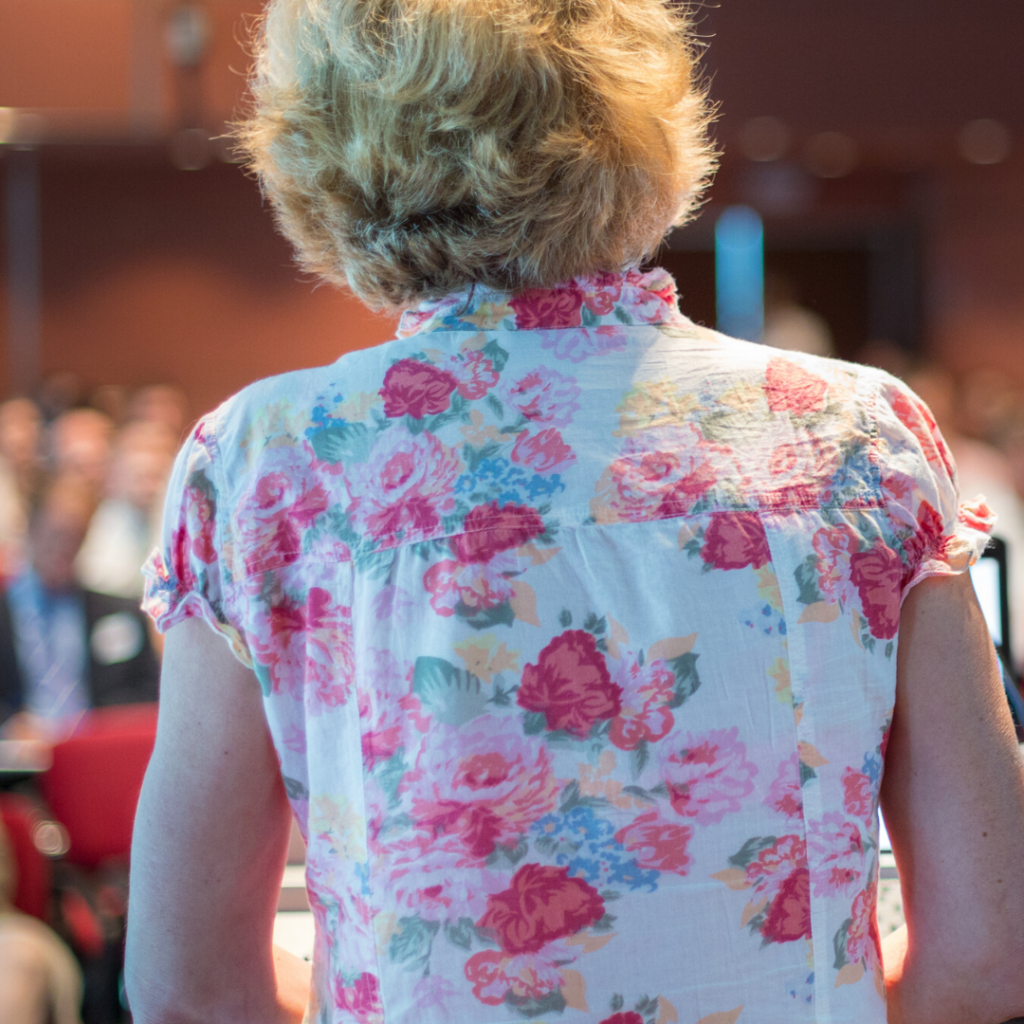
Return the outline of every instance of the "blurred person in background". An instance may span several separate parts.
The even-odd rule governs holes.
[[[82,590],[76,579],[75,562],[95,507],[90,484],[79,477],[58,478],[45,489],[29,521],[29,564],[0,595],[0,729],[7,738],[29,738],[55,742],[70,733],[88,708],[156,700],[159,669],[137,601]]]
[[[96,592],[141,600],[143,589],[142,565],[157,542],[165,488],[181,433],[158,421],[136,421],[127,423],[117,434],[113,445],[106,496],[95,511],[77,560],[78,578],[83,587]]]
[[[127,407],[127,419],[159,424],[165,427],[180,439],[188,421],[189,409],[188,398],[180,388],[167,384],[156,384],[140,387],[132,394]]]
[[[402,316],[395,340],[250,386],[202,419],[178,456],[145,603],[167,636],[157,740],[136,814],[126,966],[127,995],[139,1023],[503,1024],[516,1019],[617,1024],[720,1019],[746,1024],[993,1024],[1024,1013],[1024,774],[992,644],[966,570],[985,546],[992,517],[982,501],[959,502],[952,460],[922,401],[885,372],[723,337],[684,318],[671,276],[639,266],[692,210],[712,165],[689,19],[660,0],[272,0],[261,23],[252,111],[241,141],[305,267]],[[308,842],[306,881],[316,929],[313,967],[273,953],[272,934],[293,812]],[[876,916],[880,800],[899,866],[909,926],[880,944]]]
[[[48,437],[50,476],[64,480],[78,479],[90,490],[95,502],[99,502],[103,495],[109,470],[111,448],[114,432],[114,424],[108,416],[96,410],[82,407],[69,410],[60,414],[50,426]]]
[[[46,924],[17,910],[12,904],[17,886],[17,868],[4,826],[0,821],[0,1023],[5,1024],[81,1024],[80,1009],[83,992],[82,971],[68,947]]]
[[[41,478],[41,447],[42,417],[35,403],[26,398],[16,398],[0,404],[0,584],[18,572],[23,564],[29,509],[39,487]]]
[[[800,304],[796,287],[789,277],[776,272],[769,272],[765,275],[764,296],[764,328],[762,338],[764,344],[779,349],[829,357],[834,355],[832,333],[827,323],[822,317]]]
[[[1024,668],[1024,503],[1015,486],[1013,465],[1004,452],[987,440],[1010,408],[1001,398],[1006,382],[985,373],[968,376],[969,387],[960,385],[949,370],[935,363],[925,363],[908,372],[907,382],[929,405],[956,462],[959,485],[963,493],[982,493],[997,518],[993,533],[1007,544],[1011,648],[1016,664],[1012,667],[1019,675]],[[975,437],[966,433],[965,426],[973,428]]]

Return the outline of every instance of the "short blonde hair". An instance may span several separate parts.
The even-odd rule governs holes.
[[[544,287],[581,274],[621,269],[651,256],[669,228],[688,219],[713,168],[714,155],[706,139],[707,103],[697,79],[690,21],[665,0],[271,0],[256,33],[252,112],[236,129],[237,137],[303,267],[336,283],[345,283],[371,307],[396,309],[478,283],[503,290]]]

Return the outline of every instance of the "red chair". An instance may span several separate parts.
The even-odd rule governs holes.
[[[41,777],[41,790],[54,818],[65,826],[71,839],[66,859],[77,866],[92,868],[110,860],[128,860],[135,813],[142,781],[156,740],[157,704],[140,704],[98,709],[89,713],[73,736],[53,747],[53,766]]]
[[[17,883],[13,903],[18,910],[42,920],[47,920],[52,878],[50,862],[37,848],[34,838],[35,829],[44,819],[34,801],[22,795],[6,793],[0,795],[0,816],[7,834],[17,871]]]

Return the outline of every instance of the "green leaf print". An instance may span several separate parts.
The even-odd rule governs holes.
[[[801,761],[799,764],[800,786],[807,785],[807,782],[817,777],[814,768]]]
[[[482,460],[494,458],[501,452],[501,446],[494,442],[489,442],[479,448],[467,443],[462,446],[462,453],[468,472],[474,472]]]
[[[490,359],[493,365],[494,369],[500,373],[504,368],[509,358],[509,352],[500,346],[496,339],[492,338],[484,347],[481,351],[486,358]]]
[[[591,612],[586,617],[583,624],[583,629],[597,636],[603,635],[607,630],[607,620],[604,616],[599,617],[595,613]]]
[[[566,1002],[559,989],[553,989],[542,997],[538,998],[521,996],[516,996],[511,989],[505,994],[505,1002],[509,1007],[528,1019],[549,1014],[565,1012]]]
[[[425,709],[440,722],[457,727],[485,713],[489,699],[478,678],[440,658],[422,656],[416,659],[413,676],[413,691],[419,698]]]
[[[538,735],[544,732],[546,728],[546,718],[544,714],[539,712],[528,712],[523,717],[523,730],[525,735]]]
[[[334,423],[313,434],[310,440],[315,454],[322,461],[334,464],[344,462],[365,462],[369,458],[372,436],[364,423]]]
[[[493,607],[481,610],[471,608],[463,602],[459,602],[455,608],[455,614],[461,618],[473,629],[482,630],[498,625],[504,625],[511,626],[515,620],[515,613],[509,600]]]
[[[817,568],[818,564],[817,554],[811,553],[797,567],[794,574],[799,588],[798,599],[801,604],[809,605],[826,600],[819,589]]]
[[[493,852],[488,856],[486,863],[488,867],[514,868],[528,853],[529,845],[526,839],[521,836],[515,845],[507,844],[497,844]]]
[[[559,616],[559,622],[563,629],[568,629],[572,624],[573,618],[571,613],[567,608],[563,608]]]
[[[624,1005],[624,998],[622,994],[617,993],[612,996],[610,1003],[610,1007],[613,1012],[621,1011]]]
[[[504,404],[493,393],[489,393],[486,398],[486,403],[500,420],[504,418],[505,412]]]
[[[777,840],[776,836],[764,836],[749,838],[737,853],[729,858],[729,864],[734,867],[745,868],[759,855],[761,851],[774,845]]]
[[[696,668],[696,664],[698,656],[690,651],[666,662],[675,674],[676,682],[673,692],[673,696],[667,705],[671,709],[678,708],[698,690],[701,684]]]
[[[457,922],[446,921],[443,927],[445,936],[449,942],[458,947],[467,950],[471,948],[476,932],[475,924],[471,917],[462,917]]]
[[[649,760],[649,743],[645,740],[641,740],[632,752],[632,769],[634,777],[637,778],[641,775]]]
[[[584,305],[581,309],[581,322],[583,327],[588,328],[596,326],[599,322],[596,314]]]
[[[307,787],[300,781],[286,776],[282,776],[283,783],[288,797],[293,800],[308,800],[310,795]]]
[[[433,939],[440,927],[440,922],[426,921],[418,917],[404,917],[399,920],[398,929],[392,937],[389,946],[389,955],[392,962],[405,964],[407,970],[413,971],[426,967],[429,960]]]
[[[833,939],[833,944],[835,953],[834,968],[838,970],[848,963],[847,950],[847,945],[849,930],[853,922],[853,918],[849,918],[843,922]]]
[[[400,748],[380,769],[377,775],[379,783],[389,799],[389,807],[396,807],[400,802],[397,790],[402,778],[408,769],[404,756],[404,748]]]

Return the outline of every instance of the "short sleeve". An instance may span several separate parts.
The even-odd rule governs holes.
[[[143,567],[146,583],[143,610],[150,615],[159,631],[164,632],[186,618],[199,617],[229,642],[235,655],[245,664],[251,666],[251,658],[241,635],[228,619],[225,595],[227,581],[221,558],[221,539],[223,535],[219,520],[225,493],[220,485],[214,419],[213,415],[200,422],[177,456],[168,489],[159,545]]]
[[[881,381],[876,401],[877,456],[883,494],[896,537],[903,549],[902,597],[920,580],[932,576],[960,574],[976,562],[987,545],[995,518],[981,494],[961,502],[954,460],[927,405],[903,383],[885,374]]]

